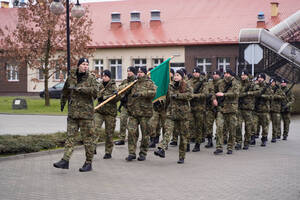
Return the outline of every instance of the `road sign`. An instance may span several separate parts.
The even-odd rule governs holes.
[[[245,49],[244,53],[244,57],[246,61],[250,64],[258,64],[261,60],[263,57],[263,49],[257,44],[252,44],[250,45]]]

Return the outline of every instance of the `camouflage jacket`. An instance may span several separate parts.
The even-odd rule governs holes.
[[[258,85],[255,84],[248,79],[240,81],[241,85],[239,97],[239,108],[242,110],[254,110],[255,106],[255,97],[260,93]]]
[[[65,105],[68,99],[68,117],[75,119],[94,119],[94,100],[97,96],[98,89],[97,84],[95,77],[88,72],[86,72],[79,83],[77,79],[78,73],[77,69],[73,69],[70,71],[70,75],[67,79],[62,92],[61,101],[61,105]]]
[[[217,93],[218,89],[218,85],[221,81],[223,79],[219,79],[217,80],[209,80],[205,86],[205,91],[207,92],[206,97],[206,109],[208,110],[212,110],[217,111],[218,109],[218,107],[213,106],[212,102],[214,98],[215,100],[216,98],[215,94]]]
[[[290,112],[291,112],[291,107],[295,100],[294,94],[293,94],[292,90],[288,91],[290,89],[287,87],[282,87],[282,90],[285,96],[284,97],[282,101],[281,112],[285,113]]]
[[[272,91],[270,87],[264,82],[257,84],[259,87],[259,94],[256,99],[255,107],[255,111],[258,112],[270,112],[270,101],[272,97]]]
[[[231,80],[222,79],[218,85],[218,92],[223,92],[224,94],[224,96],[220,98],[220,97],[217,98],[218,102],[218,106],[221,112],[224,113],[237,113],[238,111],[238,105],[239,93],[240,87],[238,81],[233,77],[231,77]],[[231,85],[227,91],[225,93],[225,88],[229,85],[227,84]],[[223,100],[219,100],[223,98]]]
[[[283,100],[285,95],[284,94],[280,87],[281,86],[275,86],[271,88],[272,90],[272,98],[270,102],[270,111],[276,113],[280,113],[281,111],[281,106],[282,100]]]
[[[138,117],[151,117],[153,114],[152,99],[155,97],[156,93],[156,87],[155,85],[149,77],[145,75],[146,76],[138,78],[138,80],[132,87],[129,94],[128,95],[128,101],[127,103],[128,111],[131,116]]]
[[[193,93],[193,89],[188,84],[183,81],[181,84],[185,84],[185,88],[184,91],[180,92],[179,88],[181,87],[177,86],[176,87],[176,82],[173,82],[169,84],[168,92],[167,97],[167,117],[174,120],[185,120],[187,119],[190,112],[190,106],[189,102],[192,98]]]
[[[131,83],[136,80],[136,77],[134,76],[130,76],[132,77],[127,77],[127,79],[123,80],[121,84],[119,86],[119,91],[123,89],[129,85]],[[121,103],[123,107],[127,108],[128,96],[129,92],[130,94],[131,89],[129,89],[127,90],[120,95],[121,96],[120,99]]]
[[[104,86],[103,82],[99,84],[98,100],[98,104],[102,103],[105,100],[112,96],[114,91],[117,91],[117,87],[115,81],[116,80],[111,80]],[[96,112],[104,115],[108,115],[116,117],[117,115],[117,102],[119,99],[119,95],[112,100],[107,103],[98,109],[97,108]]]
[[[189,85],[193,88],[193,92],[192,97],[193,97],[190,102],[192,112],[193,111],[204,111],[206,107],[206,96],[207,92],[205,91],[207,83],[202,77],[196,78],[194,77],[189,80]]]

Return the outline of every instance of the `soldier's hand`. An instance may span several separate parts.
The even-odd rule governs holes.
[[[213,105],[216,106],[218,106],[218,102],[215,98],[213,101]]]

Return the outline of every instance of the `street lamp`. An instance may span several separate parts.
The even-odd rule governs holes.
[[[69,0],[66,0],[66,22],[67,30],[66,28],[67,44],[67,66],[68,76],[70,73],[70,34],[69,15]],[[64,7],[60,0],[55,0],[51,3],[50,7],[50,11],[54,14],[58,15],[63,14],[64,10]],[[84,8],[79,4],[79,0],[77,0],[77,2],[73,8],[72,7],[71,13],[73,17],[79,18],[83,16],[85,12]]]

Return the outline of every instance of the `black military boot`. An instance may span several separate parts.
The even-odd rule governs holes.
[[[171,144],[169,145],[173,146],[177,146],[178,145],[176,141],[173,141],[169,143]]]
[[[105,153],[105,154],[103,158],[104,159],[111,159],[112,158],[111,154]]]
[[[94,155],[96,155],[97,154],[96,147],[94,150]]]
[[[155,144],[158,144],[159,142],[159,136],[156,136],[154,139]]]
[[[209,148],[213,147],[213,144],[212,139],[210,136],[208,139],[208,142],[205,146],[205,148]]]
[[[196,143],[192,151],[193,152],[199,152],[200,150],[200,144],[198,143]]]
[[[232,150],[228,150],[227,153],[229,155],[231,155],[233,153]]]
[[[53,164],[54,167],[57,168],[65,169],[69,169],[69,161],[68,161],[61,159],[61,160]]]
[[[276,143],[276,138],[272,138],[271,142],[274,143]]]
[[[235,150],[241,150],[241,144],[236,144],[235,146]]]
[[[216,149],[214,152],[215,155],[218,155],[223,153],[223,150],[221,149]]]
[[[255,135],[252,135],[250,141],[250,145],[255,145],[256,143],[255,139]]]
[[[145,156],[141,154],[141,156],[140,154],[137,160],[140,161],[145,161],[146,159],[146,157]]]
[[[266,137],[262,137],[261,140],[262,143],[261,144],[262,147],[265,147],[266,145],[267,138]]]
[[[129,154],[128,157],[125,158],[126,161],[131,161],[137,158],[135,157],[137,156]]]
[[[187,144],[186,152],[190,152],[190,143]]]
[[[181,158],[176,162],[179,164],[184,164],[184,160],[185,159]]]
[[[243,150],[248,150],[249,149],[249,145],[244,145]]]
[[[281,136],[277,136],[276,140],[277,138],[278,140],[281,139]]]
[[[258,134],[255,134],[255,137],[256,139],[260,137],[259,136]]]
[[[287,140],[287,136],[283,136],[283,140]]]
[[[118,140],[120,141],[116,141],[115,144],[116,145],[125,145],[125,141],[123,140]]]
[[[155,148],[156,147],[155,138],[153,137],[151,137],[150,140],[149,148]]]
[[[162,158],[165,158],[165,153],[164,149],[160,148],[158,148],[158,149],[154,151],[154,153],[157,157],[158,156]]]
[[[85,162],[83,166],[81,166],[83,167],[78,170],[81,172],[87,172],[92,170],[92,164],[91,163],[87,163]]]

